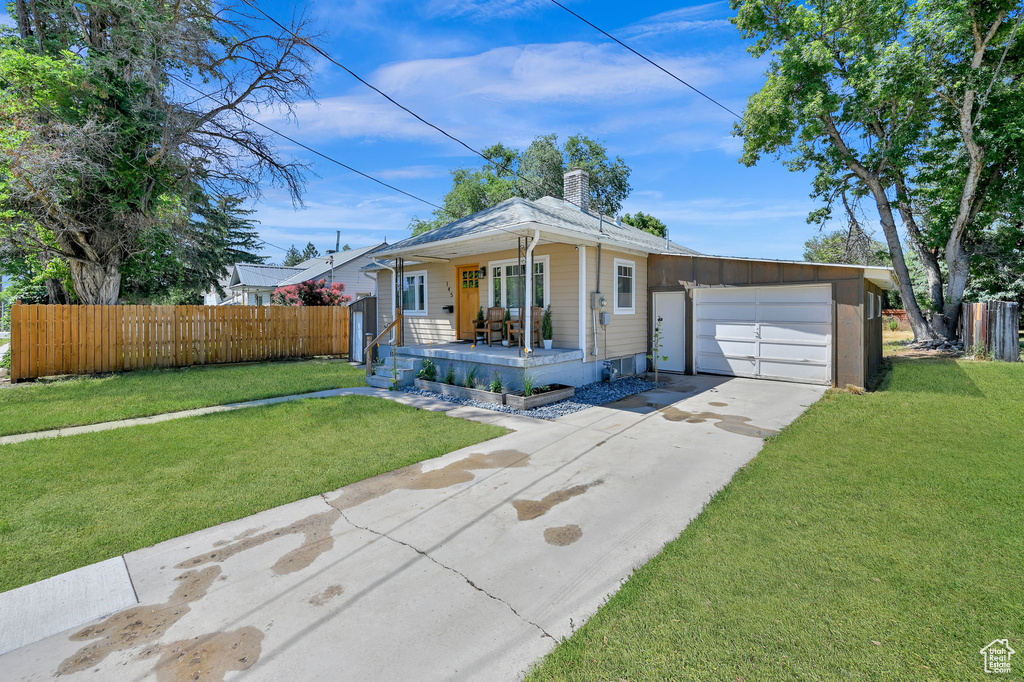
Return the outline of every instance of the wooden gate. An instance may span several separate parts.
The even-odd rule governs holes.
[[[12,307],[11,326],[11,381],[16,382],[43,376],[92,374],[151,368],[246,362],[324,355],[347,356],[349,352],[349,311],[347,307],[258,306],[155,306],[25,305],[19,304]]]

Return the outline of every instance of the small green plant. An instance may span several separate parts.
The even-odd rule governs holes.
[[[654,382],[658,384],[659,361],[668,361],[668,356],[661,354],[661,348],[663,336],[661,328],[663,320],[662,316],[658,316],[653,335],[651,348],[652,352],[647,356],[652,362],[654,373]]]
[[[454,367],[452,364],[449,364],[446,371],[444,379],[444,383],[451,385],[456,385],[456,375]]]
[[[511,312],[509,308],[506,308],[505,311],[503,328],[502,330],[503,338],[510,339],[509,328],[509,323],[511,320]]]
[[[0,368],[11,369],[11,355],[10,346],[8,346],[0,356]]]
[[[542,338],[545,340],[549,340],[553,339],[553,331],[552,312],[550,304],[549,304],[544,311],[542,319],[541,328]]]
[[[500,374],[495,370],[494,377],[488,387],[491,392],[498,393],[502,393],[503,385]]]
[[[551,390],[551,386],[546,384],[540,386],[536,388],[536,392],[539,393],[545,393]]]
[[[418,374],[418,378],[428,381],[435,382],[437,378],[437,366],[430,358],[426,358],[421,369]]]
[[[535,379],[529,374],[524,373],[523,379],[524,393],[525,396],[528,397],[532,395],[534,391],[535,385]]]
[[[472,366],[466,377],[466,384],[465,384],[467,388],[475,388],[477,383],[477,374],[479,370],[479,366]]]
[[[975,360],[979,360],[986,361],[990,359],[989,350],[983,343],[976,343],[972,350],[972,355]]]
[[[889,317],[887,323],[888,329],[892,332],[898,331],[899,327],[899,321],[894,317]]]
[[[477,322],[484,322],[485,320],[485,315],[483,310],[481,306],[479,309],[478,307],[478,312],[476,318]]]

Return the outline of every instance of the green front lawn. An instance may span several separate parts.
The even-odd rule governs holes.
[[[372,397],[348,396],[275,405],[92,434],[0,446],[0,592],[165,540],[330,490],[504,434],[504,428],[457,419]]]
[[[528,677],[533,682],[553,680],[940,680],[984,678],[979,650],[994,639],[1007,637],[1018,652],[1024,651],[1024,364],[895,359],[892,373],[878,392],[860,396],[833,392],[772,440],[682,534],[636,574],[584,627],[562,644]]]
[[[0,436],[5,435],[152,415],[201,407],[338,388],[365,386],[365,371],[342,360],[309,360],[138,371],[99,378],[68,379],[52,383],[39,383],[0,390]]]

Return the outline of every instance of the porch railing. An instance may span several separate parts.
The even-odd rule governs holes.
[[[373,369],[376,359],[376,350],[383,338],[391,331],[397,328],[396,337],[396,345],[400,345],[402,341],[401,336],[402,324],[404,315],[402,310],[398,309],[395,313],[395,319],[365,347],[363,356],[366,364],[366,377],[369,378],[373,373]]]

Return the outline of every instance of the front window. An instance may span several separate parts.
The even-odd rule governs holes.
[[[614,264],[616,276],[616,294],[614,310],[615,314],[631,314],[635,312],[635,262],[615,259]]]
[[[492,282],[491,287],[491,305],[496,307],[511,308],[516,315],[518,309],[524,307],[525,279],[525,264],[504,262],[499,264],[491,263],[490,268]],[[548,302],[548,278],[547,257],[542,256],[534,260],[533,295],[533,306],[544,308]]]
[[[402,300],[404,313],[412,315],[425,315],[427,312],[427,278],[425,272],[414,272],[405,274],[403,284]]]

